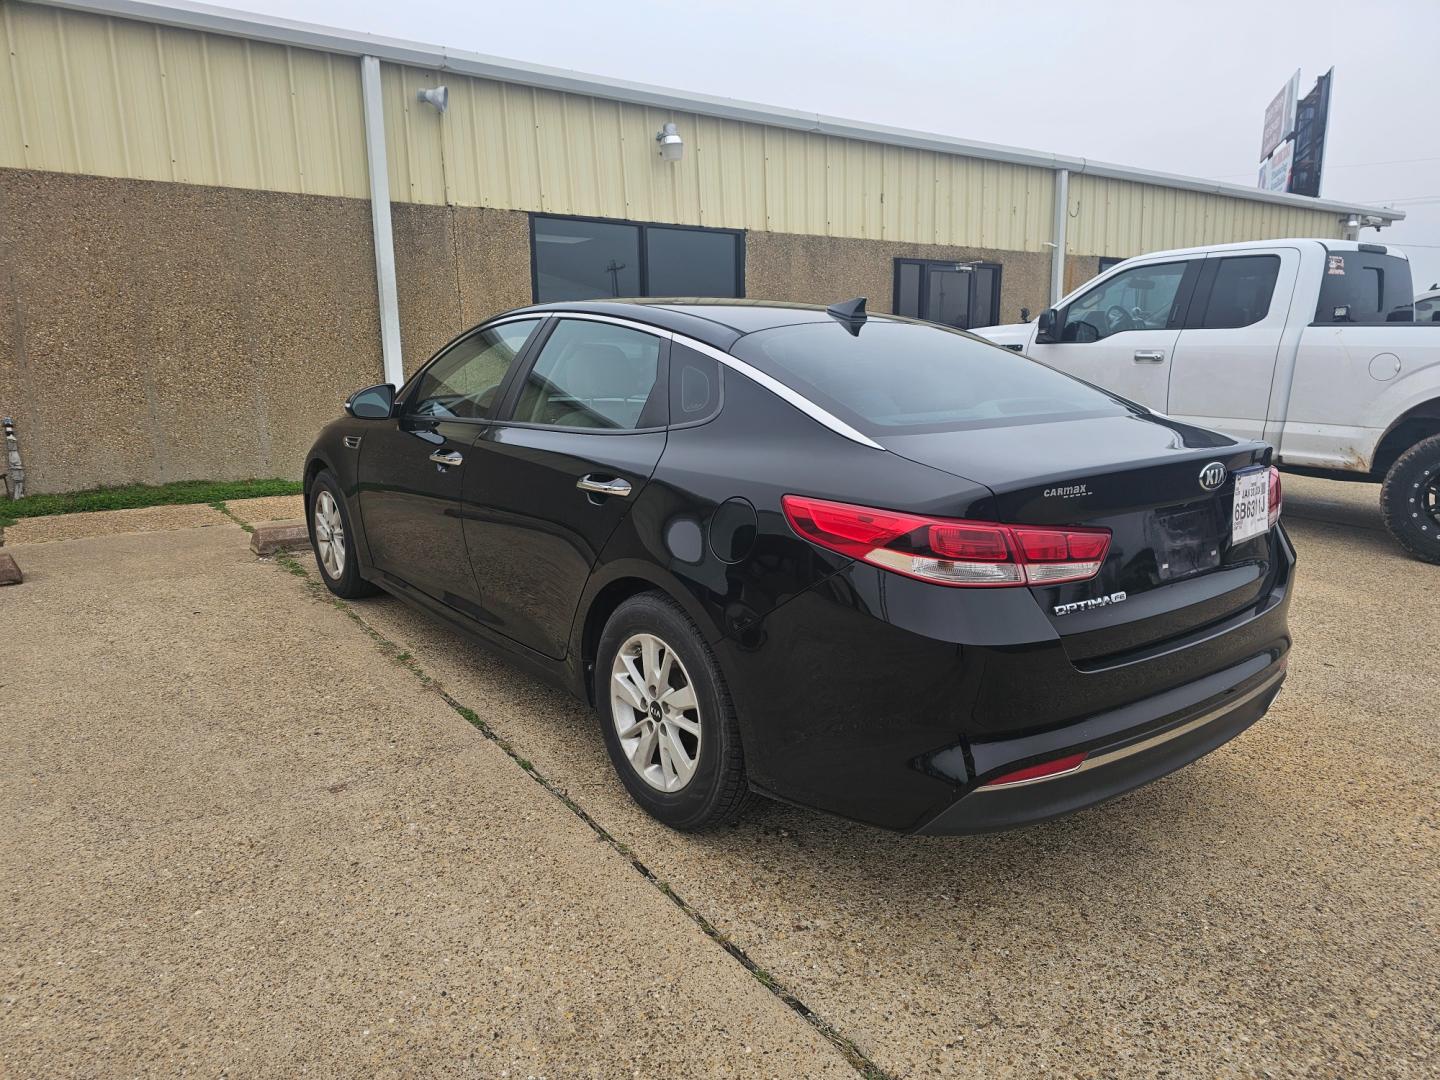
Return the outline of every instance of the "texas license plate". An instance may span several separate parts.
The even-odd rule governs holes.
[[[1269,477],[1267,468],[1235,473],[1235,489],[1231,540],[1232,546],[1268,532]]]

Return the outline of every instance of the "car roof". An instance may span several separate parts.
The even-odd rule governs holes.
[[[1314,245],[1331,252],[1355,251],[1365,248],[1384,248],[1386,254],[1408,260],[1407,256],[1401,247],[1364,241],[1323,238],[1301,238],[1297,237],[1204,245],[1188,248],[1153,251],[1130,257],[1125,261],[1147,260],[1193,256],[1234,251],[1274,250]]]
[[[525,313],[559,314],[567,312],[599,314],[641,322],[688,336],[724,351],[743,335],[782,326],[830,321],[825,306],[772,301],[713,298],[639,298],[627,299],[559,302],[535,305],[506,312],[507,316]],[[873,313],[867,317],[896,321],[889,315]]]

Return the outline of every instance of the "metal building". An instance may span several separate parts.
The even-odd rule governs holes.
[[[597,295],[731,295],[816,302],[866,294],[871,306],[967,326],[1015,319],[1023,306],[1036,311],[1110,260],[1160,248],[1295,235],[1340,237],[1352,216],[1388,225],[1401,212],[1316,200],[675,91],[203,6],[123,0],[0,0],[0,263],[0,412],[16,416],[34,491],[72,489],[104,483],[295,474],[313,433],[351,388],[412,370],[453,334],[495,311],[531,301]],[[444,110],[419,93],[445,86]]]

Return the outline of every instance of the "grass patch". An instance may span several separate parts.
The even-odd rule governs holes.
[[[303,488],[299,482],[275,478],[227,482],[201,481],[184,481],[162,485],[129,485],[58,494],[38,494],[12,501],[0,501],[0,527],[14,524],[18,519],[80,512],[201,503],[213,504],[233,499],[299,494]]]

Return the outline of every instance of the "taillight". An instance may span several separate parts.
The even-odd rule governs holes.
[[[1043,585],[1082,580],[1095,576],[1103,563],[1112,537],[1108,529],[1000,524],[936,518],[786,494],[781,501],[788,521],[798,535],[823,547],[888,570],[930,582],[954,586],[986,586]]]
[[[1277,467],[1271,466],[1269,470],[1268,509],[1268,526],[1273,528],[1280,518],[1283,504],[1283,494],[1280,473]]]

